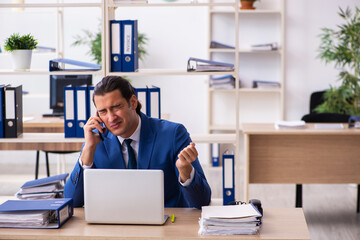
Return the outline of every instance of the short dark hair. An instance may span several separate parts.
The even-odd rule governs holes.
[[[106,76],[98,83],[96,85],[94,89],[93,100],[93,101],[95,105],[94,98],[97,94],[98,95],[102,96],[106,94],[115,90],[119,90],[122,95],[130,105],[130,98],[134,95],[136,96],[135,90],[133,86],[131,85],[129,81],[119,76]],[[141,104],[137,99],[137,106],[136,111],[138,115],[140,115],[141,105]]]

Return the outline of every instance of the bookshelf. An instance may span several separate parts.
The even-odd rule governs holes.
[[[227,133],[236,135],[236,142],[233,146],[235,154],[235,183],[237,189],[242,188],[236,184],[243,182],[240,178],[243,170],[245,157],[243,152],[241,124],[248,122],[270,122],[284,119],[284,96],[285,74],[285,0],[264,0],[255,2],[256,10],[241,10],[239,1],[232,7],[221,7],[210,5],[208,13],[209,31],[208,58],[214,60],[234,63],[235,67],[235,89],[216,89],[211,86],[209,76],[208,93],[208,133]],[[252,88],[252,80],[258,80],[275,81],[280,83],[280,88]],[[279,48],[275,50],[252,50],[251,45],[256,44],[272,43],[277,41]],[[235,47],[234,49],[222,48],[210,48],[210,41],[215,41]],[[229,145],[220,144],[220,155]],[[239,192],[236,192],[236,199],[242,199]]]

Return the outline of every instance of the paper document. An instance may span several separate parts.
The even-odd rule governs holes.
[[[301,128],[299,129],[306,128],[306,124],[305,121],[278,121],[276,122],[275,123],[275,127],[276,129],[285,128],[291,128],[295,129],[299,128]]]
[[[315,129],[344,129],[344,128],[343,124],[339,123],[322,123],[320,124],[315,124]]]

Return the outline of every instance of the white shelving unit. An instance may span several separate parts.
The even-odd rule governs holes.
[[[12,3],[0,3],[0,10],[5,10],[10,12],[14,9],[45,9],[53,12],[57,18],[56,31],[56,51],[53,55],[53,58],[62,57],[66,57],[64,50],[64,8],[98,8],[100,9],[103,17],[103,2],[100,0],[96,2],[82,2],[80,3],[76,1],[70,3],[66,3],[62,0],[57,0],[56,2],[40,3],[26,3],[22,4]],[[104,72],[103,70],[95,71],[75,71],[49,72],[48,67],[43,69],[32,69],[29,71],[15,71],[11,69],[0,69],[0,75],[60,75],[83,74],[99,74],[103,76]],[[36,10],[35,12],[30,12],[27,14],[36,14]],[[33,54],[45,54],[42,52],[38,53],[34,52]],[[105,54],[104,50],[102,54]]]
[[[235,78],[235,89],[215,89],[211,88],[209,80],[208,99],[208,133],[232,133],[236,135],[235,152],[235,172],[236,176],[235,181],[236,188],[235,195],[235,199],[241,199],[238,183],[242,182],[240,178],[240,173],[244,166],[240,148],[241,140],[241,124],[248,121],[257,122],[269,122],[284,119],[285,56],[284,52],[285,46],[285,0],[263,0],[256,3],[258,7],[254,10],[240,10],[240,2],[236,0],[236,4],[226,8],[221,8],[211,5],[208,12],[209,22],[209,29],[208,58],[217,61],[225,61],[234,63],[235,71],[233,75]],[[266,79],[257,78],[260,74],[255,72],[264,70],[256,64],[265,62],[270,60],[271,64],[276,65],[276,71]],[[252,80],[259,80],[276,81],[280,83],[280,88],[264,89],[252,88],[251,84]],[[264,51],[255,51],[243,45],[270,43],[277,42],[280,46],[278,50]],[[255,36],[261,36],[261,32],[267,32],[263,29],[270,26],[268,22],[272,23],[276,33],[272,36],[258,37],[258,40]],[[214,40],[234,47],[234,49],[220,48],[210,48],[210,41]],[[277,103],[270,107],[265,104],[269,101],[274,101]],[[261,99],[264,101],[264,105],[252,103]],[[250,59],[253,65],[247,64],[246,59]],[[253,28],[243,26],[248,22]],[[227,25],[222,25],[217,22],[225,21]],[[241,87],[238,80],[241,80]],[[232,74],[227,72],[225,75]]]

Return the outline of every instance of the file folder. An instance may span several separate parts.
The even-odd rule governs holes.
[[[121,27],[122,21],[118,20],[110,20],[110,53],[111,51],[110,70],[112,72],[121,72],[122,70],[122,65],[121,46],[121,38],[122,40],[121,31]]]
[[[83,128],[88,118],[87,117],[89,114],[89,107],[87,103],[88,103],[87,96],[88,91],[87,86],[77,86],[79,87],[75,87],[75,101],[76,115],[75,119],[76,125],[76,137],[81,138],[85,137],[84,136],[84,132]]]
[[[160,88],[158,87],[152,86],[152,88],[148,88],[148,104],[147,115],[153,118],[161,118],[160,96]]]
[[[73,216],[73,202],[72,198],[64,198],[62,199],[36,200],[9,200],[4,203],[0,205],[0,227],[13,228],[53,228],[51,229],[59,228],[69,219]],[[34,220],[34,216],[38,218]]]
[[[75,87],[67,86],[65,87],[64,88],[64,128],[65,138],[77,137],[76,136],[76,127],[75,118],[76,114],[75,101]]]
[[[84,62],[70,59],[60,58],[56,58],[58,59],[53,59],[49,61],[49,70],[50,72],[55,71],[77,71],[81,70],[86,71],[97,71],[101,69],[101,65]],[[77,68],[65,68],[65,65],[65,64],[77,66]],[[60,67],[62,63],[64,66],[64,67]]]
[[[93,101],[94,87],[95,86],[88,86],[87,89],[88,90],[87,97],[87,105],[89,110],[88,113],[87,119],[88,119],[92,116],[95,116],[97,111],[96,107]]]
[[[147,88],[135,88],[135,90],[136,96],[138,100],[141,104],[142,105],[141,112],[145,114],[146,116],[147,114],[147,107],[148,109],[147,104],[148,104],[147,102],[147,98],[148,92]]]
[[[16,138],[23,133],[23,121],[22,112],[23,114],[22,105],[22,85],[14,87],[8,86],[4,88],[4,99],[5,104],[4,121],[4,138]]]
[[[0,85],[0,138],[4,138],[4,107],[5,109],[4,104],[4,85]]]
[[[121,43],[122,49],[121,48],[122,58],[122,71],[125,72],[134,72],[138,70],[138,31],[137,20],[122,20],[122,26],[121,24],[122,29],[121,33],[122,39]]]
[[[235,196],[234,187],[235,183],[234,178],[234,154],[230,154],[227,150],[223,155],[223,205],[227,205],[231,202],[235,201]]]
[[[25,188],[37,187],[49,184],[51,184],[63,181],[65,182],[66,178],[68,177],[69,173],[63,173],[65,174],[61,174],[44,178],[28,181],[24,183],[24,184],[20,187],[24,189]]]
[[[212,144],[211,145],[211,150],[212,166],[214,167],[218,167],[219,165],[220,160],[219,158],[220,144],[218,143],[214,143]]]
[[[187,67],[187,71],[190,72],[190,71],[201,72],[221,71],[234,71],[234,64],[227,63],[214,61],[196,58],[190,57],[188,60]]]

